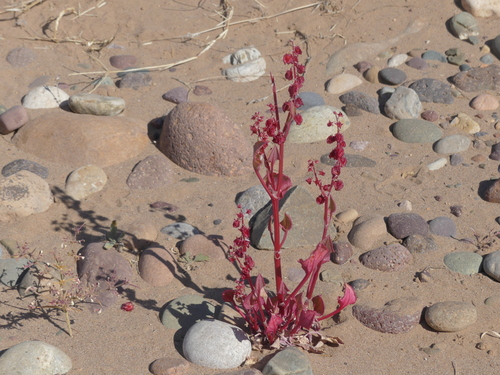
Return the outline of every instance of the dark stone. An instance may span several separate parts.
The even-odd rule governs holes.
[[[342,103],[346,105],[351,104],[365,111],[375,114],[380,114],[380,110],[378,101],[374,98],[373,98],[366,94],[358,91],[350,91],[340,96],[339,99]]]
[[[364,289],[368,287],[371,284],[369,280],[363,279],[358,279],[351,281],[348,283],[355,291],[359,291]]]
[[[334,242],[333,244],[334,250],[331,254],[330,258],[332,262],[336,264],[341,265],[345,263],[352,257],[353,253],[352,245],[348,242]]]
[[[438,61],[442,63],[447,63],[447,61],[446,56],[436,51],[430,50],[428,51],[427,51],[422,54],[422,59],[427,60],[431,60]]]
[[[412,83],[409,87],[410,88],[417,92],[421,102],[425,102],[451,104],[455,101],[452,95],[452,90],[450,85],[435,79],[429,78],[423,78]]]
[[[423,59],[418,57],[415,57],[406,62],[406,64],[410,67],[419,70],[424,70],[428,68],[429,66],[427,62]]]
[[[212,94],[212,90],[208,87],[203,85],[196,85],[193,91],[193,94],[197,96],[203,96],[210,95]]]
[[[181,87],[177,87],[168,91],[168,92],[162,95],[162,98],[167,101],[175,104],[184,103],[188,101],[188,90],[186,87],[182,86]]]
[[[115,55],[110,57],[109,62],[110,60],[110,65],[118,69],[122,70],[134,67],[137,63],[137,59],[135,56],[131,55]]]
[[[493,64],[486,67],[473,68],[467,71],[461,72],[451,78],[452,83],[459,89],[468,92],[495,90],[500,90],[500,66]]]
[[[152,78],[150,74],[146,72],[131,72],[124,75],[118,83],[118,88],[131,88],[136,90],[142,87],[150,86],[152,82]]]
[[[419,234],[423,236],[427,236],[429,232],[429,228],[427,223],[420,215],[413,213],[395,213],[390,215],[387,219],[387,224],[388,232],[396,238],[399,239],[403,239],[413,234]]]
[[[425,253],[437,250],[437,245],[434,240],[430,237],[426,237],[418,234],[414,234],[405,238],[402,244],[409,250],[409,252],[413,254],[418,253]]]
[[[3,167],[1,172],[2,176],[7,177],[16,173],[22,170],[26,170],[35,174],[39,176],[44,179],[48,178],[49,172],[47,168],[35,162],[29,160],[23,159],[18,159],[9,163]]]
[[[407,76],[402,70],[396,68],[390,67],[380,70],[379,75],[380,80],[382,83],[386,83],[392,85],[398,85],[402,83],[406,80]]]
[[[450,156],[450,165],[452,166],[456,166],[461,165],[464,161],[464,159],[462,155],[458,154],[455,153]]]
[[[354,68],[358,70],[358,72],[362,74],[373,66],[372,64],[366,61],[361,61],[354,65]]]
[[[493,160],[498,161],[500,160],[500,143],[497,143],[492,146],[490,156],[489,154],[489,158]]]
[[[457,217],[460,217],[462,215],[462,211],[463,207],[460,205],[452,205],[454,206],[450,206],[450,213]]]

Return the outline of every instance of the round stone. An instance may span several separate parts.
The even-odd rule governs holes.
[[[408,59],[408,55],[406,54],[397,54],[389,59],[387,63],[388,67],[394,67],[398,66],[402,64]]]
[[[134,67],[137,63],[137,59],[135,56],[131,55],[114,55],[109,58],[110,64],[112,66],[118,69],[122,70]]]
[[[379,76],[380,68],[379,68],[375,66],[364,71],[363,76],[368,82],[373,83],[379,83]]]
[[[495,0],[462,0],[461,4],[464,9],[471,14],[476,17],[483,17],[500,16],[500,3]]]
[[[387,116],[392,119],[409,119],[418,117],[422,109],[422,105],[418,96],[416,92],[413,90],[403,86],[399,86],[390,97],[385,104],[384,109]]]
[[[339,94],[351,90],[356,87],[362,84],[364,82],[360,78],[356,76],[351,74],[346,73],[342,74],[336,76],[328,81],[326,91],[331,94]]]
[[[81,167],[71,172],[66,181],[65,189],[65,193],[77,201],[79,201],[87,197],[92,194],[102,190],[107,182],[107,176],[102,168],[94,165],[89,165],[87,166]]]
[[[471,275],[476,274],[480,272],[483,260],[482,256],[476,253],[470,252],[457,252],[447,254],[444,258],[444,262],[447,267],[451,270],[465,275]]]
[[[455,134],[456,135],[451,135],[443,138],[438,141],[433,145],[433,149],[436,153],[443,154],[451,154],[458,153],[466,151],[469,147],[471,143],[470,139],[463,135]]]
[[[389,215],[387,219],[387,229],[389,233],[393,236],[398,239],[403,239],[411,235],[416,235],[427,236],[429,232],[429,227],[425,220],[419,215],[415,213],[394,213]]]
[[[422,54],[422,59],[427,60],[439,61],[439,62],[443,63],[447,63],[447,61],[446,56],[439,52],[431,50],[427,51]]]
[[[29,116],[25,107],[21,105],[17,105],[10,108],[4,112],[0,114],[0,133],[5,135],[10,133],[16,130],[27,123],[29,120]]]
[[[176,262],[172,254],[166,249],[160,246],[151,246],[142,251],[139,261],[138,266],[139,273],[142,279],[154,286],[164,286],[170,283],[174,279],[176,272]]]
[[[487,187],[484,193],[484,199],[489,202],[494,203],[500,203],[500,179],[496,179],[498,180],[492,181],[490,182],[490,186]]]
[[[298,108],[300,111],[304,111],[312,107],[317,106],[321,106],[326,104],[322,96],[314,92],[309,92],[305,91],[299,93],[299,97],[301,98],[303,102],[302,106]]]
[[[436,111],[432,110],[425,110],[421,115],[422,119],[431,122],[435,122],[439,119],[439,115]]]
[[[54,86],[42,86],[32,89],[22,100],[23,106],[29,109],[57,108],[65,101],[69,99],[69,95],[59,88]]]
[[[347,105],[351,104],[365,111],[375,114],[380,114],[379,102],[374,98],[362,92],[356,91],[350,91],[340,96],[339,99],[343,104]]]
[[[399,140],[408,143],[433,143],[442,137],[443,131],[435,124],[431,122],[419,119],[402,119],[391,126],[391,130],[394,136]]]
[[[473,109],[480,110],[488,110],[486,111],[498,109],[497,108],[499,107],[499,103],[498,99],[494,96],[490,94],[486,93],[484,93],[479,95],[472,99],[470,105]]]
[[[228,369],[237,367],[241,365],[251,353],[252,345],[246,334],[239,327],[215,320],[202,320],[191,327],[186,334],[183,343],[183,353],[187,360],[200,366],[218,369]]]
[[[467,40],[471,36],[475,36],[479,35],[479,28],[477,20],[475,19],[473,15],[467,12],[461,12],[452,17],[449,24],[452,31],[459,39],[463,40]]]
[[[483,261],[483,268],[485,273],[489,276],[498,281],[500,281],[500,251],[495,251],[486,255]]]
[[[372,269],[388,272],[395,272],[404,268],[413,261],[413,257],[406,247],[398,243],[383,246],[365,253],[360,256],[360,262],[365,266]]]
[[[417,234],[412,234],[405,238],[402,244],[412,253],[425,253],[437,250],[437,245],[432,237],[428,237]]]
[[[23,67],[28,65],[32,63],[36,59],[36,55],[31,49],[24,47],[19,47],[10,51],[7,56],[6,59],[8,63],[15,67]]]
[[[367,218],[361,217],[357,219],[348,235],[349,242],[354,246],[367,251],[380,242],[378,241],[387,235],[387,229],[383,216],[377,216],[372,218]]]
[[[448,237],[456,237],[456,225],[452,219],[444,216],[440,216],[433,219],[429,221],[429,228],[432,234],[439,236]]]
[[[410,67],[419,70],[424,70],[428,68],[429,66],[427,62],[423,58],[415,57],[405,63]]]
[[[402,70],[395,68],[385,68],[381,70],[380,69],[379,75],[380,81],[392,85],[398,85],[402,83],[406,80],[407,76],[406,75]]]
[[[477,319],[477,312],[475,307],[471,304],[467,302],[449,301],[444,302],[438,302],[427,308],[425,312],[425,322],[433,329],[440,332],[456,332],[464,329],[475,323]]]
[[[333,245],[334,250],[331,254],[331,261],[336,264],[341,265],[345,263],[351,258],[353,254],[353,250],[351,244],[347,242],[334,242]]]
[[[183,86],[181,86],[172,89],[162,95],[162,98],[167,101],[176,104],[188,102],[188,96],[189,92],[187,88]]]

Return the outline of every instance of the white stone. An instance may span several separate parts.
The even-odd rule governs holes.
[[[385,104],[384,108],[386,115],[392,119],[398,119],[396,120],[417,118],[422,110],[422,105],[418,95],[414,90],[400,85]]]
[[[484,257],[483,264],[483,268],[486,274],[493,278],[497,281],[500,281],[500,251],[495,251],[493,252],[488,254]]]
[[[360,78],[354,75],[345,73],[345,74],[337,75],[328,81],[327,88],[327,92],[331,94],[339,94],[344,92],[349,91],[363,83],[363,82]]]
[[[396,67],[402,64],[408,59],[408,55],[406,54],[397,54],[389,59],[388,62],[388,67]]]
[[[254,47],[244,48],[239,50],[232,54],[228,55],[223,58],[223,63],[227,64],[236,65],[243,64],[247,62],[256,60],[261,57],[261,53]]]
[[[113,116],[117,115],[123,111],[125,107],[125,100],[121,98],[104,96],[85,93],[81,93],[70,96],[68,102],[70,108],[73,112],[81,114],[88,114],[102,116]]]
[[[45,375],[66,374],[72,369],[72,363],[71,358],[62,351],[56,347],[41,341],[26,341],[11,347],[4,353],[0,357],[0,374],[11,375]]]
[[[185,335],[183,343],[183,351],[185,358],[194,364],[210,368],[219,369],[228,369],[238,367],[249,357],[252,348],[251,343],[244,331],[233,325],[216,320],[202,320],[193,325]]]
[[[329,127],[327,125],[329,121],[336,122],[338,117],[334,114],[334,112],[342,114],[342,116],[338,118],[342,123],[341,133],[343,133],[350,127],[350,121],[346,114],[342,110],[332,106],[325,105],[312,107],[301,113],[303,121],[301,125],[297,125],[293,122],[287,139],[291,143],[299,144],[300,143],[309,143],[321,141],[326,141],[327,137],[336,133],[337,129],[336,125]]]
[[[427,168],[431,171],[437,170],[442,168],[447,165],[448,160],[445,158],[441,158],[427,165]]]
[[[500,16],[500,0],[462,0],[461,3],[463,8],[468,12],[477,17],[483,17]]]
[[[386,223],[383,216],[367,217],[360,216],[355,222],[348,235],[348,239],[351,244],[356,247],[363,250],[370,250],[377,246],[382,244],[384,237],[385,239],[388,235]]]
[[[358,211],[353,208],[348,209],[348,210],[341,212],[336,215],[337,220],[338,220],[343,223],[348,223],[352,222],[357,219],[359,215]]]
[[[94,165],[86,165],[88,166],[81,167],[71,172],[67,179],[65,189],[66,194],[76,200],[82,200],[90,195],[103,189],[107,181],[107,177],[102,168]]]
[[[57,87],[53,86],[40,86],[33,89],[23,98],[22,103],[25,108],[33,109],[54,108],[58,107],[65,101],[69,99],[69,95],[62,90]]]
[[[230,80],[236,82],[249,82],[257,79],[265,73],[266,65],[264,58],[260,58],[255,60],[223,70],[222,75],[226,76]]]

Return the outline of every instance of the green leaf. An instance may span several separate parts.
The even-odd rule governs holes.
[[[193,260],[196,262],[204,262],[209,261],[209,256],[202,254],[198,254],[200,255],[196,255]]]
[[[115,243],[116,242],[113,242],[109,241],[111,242],[106,242],[103,246],[104,249],[107,250],[113,247],[114,247]]]

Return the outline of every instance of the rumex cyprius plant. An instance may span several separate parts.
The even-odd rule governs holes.
[[[305,181],[317,186],[320,192],[316,199],[316,203],[323,206],[323,230],[321,240],[306,260],[298,260],[306,274],[294,290],[289,289],[283,281],[281,259],[283,245],[292,226],[292,218],[285,213],[281,219],[279,203],[292,186],[292,181],[284,172],[285,144],[292,124],[300,125],[303,119],[296,109],[303,105],[299,92],[304,83],[305,66],[299,63],[301,48],[292,44],[292,51],[283,56],[283,62],[289,66],[284,78],[291,82],[288,88],[289,99],[280,106],[286,119],[282,124],[279,111],[275,78],[270,74],[273,96],[273,103],[269,105],[271,115],[267,119],[258,112],[251,119],[255,121],[250,130],[258,139],[254,146],[253,167],[257,177],[269,196],[272,204],[272,214],[268,227],[274,249],[275,293],[268,291],[264,278],[260,273],[253,279],[251,273],[255,264],[248,251],[250,247],[250,228],[245,224],[243,212],[239,213],[233,224],[240,232],[230,249],[229,260],[237,264],[240,271],[240,277],[236,282],[236,287],[223,293],[224,300],[230,303],[246,321],[255,338],[256,343],[278,348],[282,346],[298,345],[315,351],[315,340],[327,341],[335,343],[342,342],[336,338],[325,338],[319,333],[321,321],[332,317],[350,304],[355,303],[356,297],[352,288],[345,283],[343,297],[338,298],[338,308],[331,312],[325,312],[325,305],[321,295],[313,295],[322,265],[329,261],[333,249],[332,240],[328,232],[333,214],[336,209],[332,191],[342,189],[344,183],[338,178],[346,162],[344,154],[345,141],[340,131],[342,123],[339,119],[343,113],[335,113],[337,122],[325,124],[330,127],[336,126],[337,132],[326,139],[328,144],[335,143],[335,147],[329,155],[335,162],[331,169],[328,183],[324,183],[325,172],[316,168],[317,160],[309,160],[308,171],[313,175]]]

